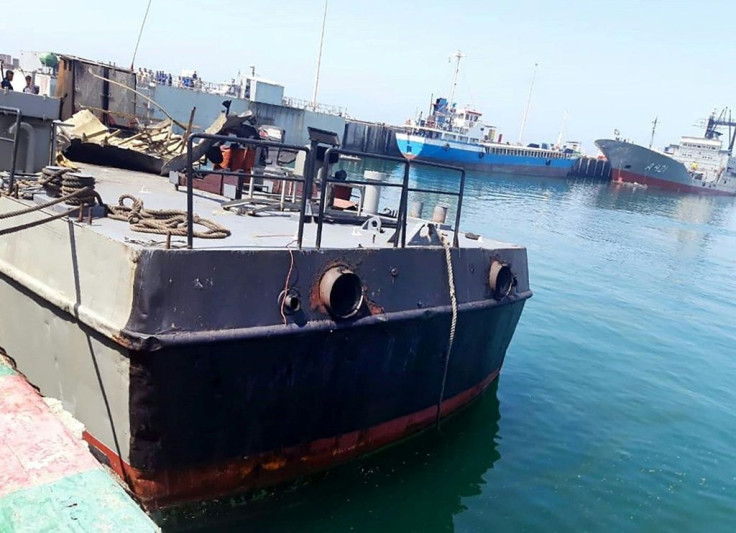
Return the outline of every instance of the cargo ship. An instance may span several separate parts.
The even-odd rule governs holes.
[[[340,149],[336,134],[310,130],[310,146],[291,145],[245,136],[249,123],[215,135],[195,133],[188,138],[186,165],[164,177],[88,164],[73,173],[59,167],[30,168],[21,176],[14,175],[15,155],[35,165],[28,141],[33,134],[39,156],[47,153],[51,118],[58,115],[59,100],[17,93],[0,97],[0,131],[9,128],[17,134],[0,162],[5,170],[0,205],[0,346],[41,394],[57,398],[85,427],[84,437],[101,461],[109,465],[148,510],[201,501],[283,483],[381,448],[436,425],[478,397],[497,378],[530,291],[525,248],[462,232],[459,227],[465,178],[464,170],[443,168],[454,181],[454,222],[409,216],[409,199],[420,190],[409,180],[411,161],[383,157],[404,166],[403,180],[384,185],[400,188],[396,210],[378,210],[381,183],[330,170],[339,155],[372,156]],[[338,207],[345,188],[366,198],[356,208]],[[262,168],[250,150],[266,149],[273,164]],[[278,166],[283,151],[292,153],[293,167]]]
[[[471,107],[459,108],[453,101],[462,52],[455,53],[456,64],[452,88],[449,99],[441,97],[433,100],[427,116],[408,120],[402,131],[396,133],[397,144],[400,152],[406,159],[456,165],[464,168],[492,173],[507,173],[536,176],[567,177],[580,154],[578,143],[568,143],[563,146],[561,141],[562,131],[555,146],[545,143],[531,143],[526,145],[503,143],[503,135],[496,136],[496,128],[481,122],[482,113]]]
[[[732,157],[734,138],[732,134],[725,149],[718,127],[732,127],[736,125],[722,113],[718,117],[711,115],[708,120],[705,133],[702,137],[682,136],[678,145],[671,145],[661,152],[619,139],[600,139],[594,142],[611,164],[613,182],[666,189],[679,192],[716,195],[736,195],[736,158]]]

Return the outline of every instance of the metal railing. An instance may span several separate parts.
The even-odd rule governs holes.
[[[193,170],[194,160],[192,151],[193,141],[197,139],[236,143],[251,146],[272,147],[295,152],[306,152],[306,163],[303,178],[290,176],[278,176],[278,180],[303,184],[300,206],[297,239],[298,247],[302,249],[305,217],[308,194],[312,194],[314,157],[311,147],[285,144],[277,142],[242,138],[230,136],[196,133],[189,136],[187,142],[187,248],[193,248],[193,219],[193,180],[194,174]],[[234,171],[226,170],[210,170],[207,174],[234,175]],[[251,173],[251,181],[259,175]]]
[[[14,190],[15,182],[15,175],[18,147],[18,139],[20,131],[20,125],[22,116],[21,109],[2,106],[0,106],[0,114],[6,115],[11,114],[15,114],[15,129],[13,138],[0,137],[0,142],[9,142],[13,143],[11,154],[9,176],[9,180],[8,191],[12,192]]]
[[[303,246],[304,227],[307,216],[307,206],[312,195],[317,171],[321,169],[320,192],[315,246],[318,250],[321,246],[323,226],[325,219],[327,188],[329,183],[352,185],[370,185],[378,187],[401,188],[398,212],[396,216],[397,235],[393,242],[394,247],[404,248],[406,244],[408,209],[408,197],[411,192],[452,196],[457,198],[455,215],[453,247],[459,247],[459,232],[466,173],[462,168],[437,163],[423,162],[413,162],[401,157],[372,154],[364,152],[334,148],[328,148],[325,152],[322,166],[318,169],[316,163],[317,143],[307,146],[283,144],[278,142],[202,133],[194,133],[187,140],[186,188],[187,200],[187,248],[193,248],[194,222],[193,204],[194,194],[194,157],[193,153],[194,141],[198,139],[242,144],[246,146],[276,148],[292,152],[305,152],[306,160],[303,177],[266,175],[252,172],[248,174],[226,170],[206,170],[208,174],[250,177],[251,187],[255,178],[268,178],[277,181],[303,183],[299,205],[297,245],[300,250]],[[403,165],[403,177],[401,183],[379,182],[365,180],[342,180],[329,175],[329,162],[331,154],[339,154],[399,163]],[[408,186],[410,171],[413,166],[422,166],[452,171],[460,173],[459,186],[457,192]],[[243,180],[239,179],[237,187],[242,188]]]
[[[462,168],[437,163],[421,162],[415,163],[402,157],[371,154],[362,152],[335,148],[331,148],[326,151],[322,170],[323,178],[321,184],[321,190],[318,217],[319,224],[317,229],[316,248],[321,248],[322,226],[325,209],[327,185],[333,183],[351,185],[369,185],[379,187],[397,188],[401,187],[399,210],[397,214],[397,230],[400,234],[400,238],[396,238],[393,243],[394,247],[398,247],[399,241],[402,248],[406,246],[408,203],[408,193],[414,192],[452,196],[457,197],[455,224],[454,229],[453,246],[458,248],[459,242],[458,237],[466,173]],[[404,166],[402,183],[387,183],[364,180],[343,180],[328,176],[329,156],[333,153],[397,162]],[[413,165],[419,165],[460,172],[460,184],[457,192],[413,187],[409,187],[409,178],[410,170]]]

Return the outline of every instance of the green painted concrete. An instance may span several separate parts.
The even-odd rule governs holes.
[[[140,533],[160,531],[159,529],[107,472],[101,469],[86,472],[67,477],[57,482],[21,490],[6,496],[0,500],[0,532],[26,533],[53,532],[133,532]]]

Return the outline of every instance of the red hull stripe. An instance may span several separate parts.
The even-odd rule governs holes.
[[[135,469],[120,459],[118,455],[86,431],[84,437],[89,443],[107,456],[111,466],[121,478],[127,481],[133,491],[146,507],[151,509],[184,502],[205,500],[230,493],[278,484],[308,473],[324,469],[395,442],[431,425],[435,421],[437,412],[436,405],[369,428],[315,441],[304,445],[229,461],[224,463],[149,473]],[[478,384],[444,401],[441,406],[441,417],[446,416],[467,404],[482,393],[500,373],[497,369]]]
[[[689,192],[701,194],[720,195],[736,195],[736,193],[731,193],[726,191],[705,187],[699,187],[670,181],[642,175],[634,173],[629,171],[617,169],[613,169],[612,174],[612,180],[615,182],[622,182],[635,183],[680,192]]]

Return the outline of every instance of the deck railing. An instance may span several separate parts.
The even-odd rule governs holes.
[[[329,183],[349,185],[367,185],[390,188],[401,188],[398,212],[396,216],[397,235],[393,242],[394,247],[404,248],[406,244],[408,213],[408,195],[412,192],[443,195],[455,197],[456,201],[453,247],[459,247],[459,231],[466,174],[464,169],[444,164],[411,161],[400,157],[372,154],[364,152],[334,148],[326,148],[322,166],[322,178],[319,183],[320,195],[318,200],[317,225],[315,247],[319,249],[322,243],[323,225],[325,221],[327,189]],[[316,161],[317,145],[305,146],[285,144],[277,142],[221,135],[194,133],[187,140],[186,192],[187,196],[187,247],[193,249],[194,231],[194,211],[193,207],[194,191],[194,140],[238,143],[245,146],[254,147],[276,148],[290,152],[305,152],[305,165],[302,177],[288,175],[278,176],[254,173],[248,174],[252,185],[254,178],[265,178],[279,181],[301,183],[302,189],[299,201],[299,211],[297,241],[298,248],[303,248],[304,228],[307,217],[307,206],[312,207],[312,192],[319,169]],[[339,154],[399,163],[403,166],[403,175],[401,183],[369,181],[365,179],[342,180],[328,174],[331,154]],[[441,169],[459,173],[459,184],[456,191],[452,191],[411,187],[409,183],[410,171],[413,166],[422,166]],[[245,173],[228,170],[208,170],[206,173],[220,175],[238,175],[246,177]],[[237,188],[240,194],[243,181],[239,179]]]

